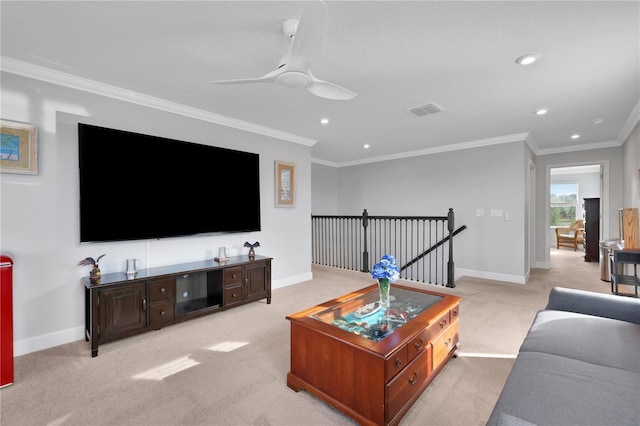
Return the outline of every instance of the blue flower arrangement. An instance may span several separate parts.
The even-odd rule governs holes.
[[[371,272],[373,278],[378,280],[378,284],[380,295],[380,306],[387,308],[390,306],[390,295],[389,297],[390,284],[396,281],[399,277],[400,273],[400,269],[396,264],[395,258],[392,255],[386,254],[382,257],[380,262],[375,264]]]
[[[398,279],[400,275],[400,268],[396,264],[396,259],[392,255],[386,254],[382,257],[380,262],[375,264],[371,272],[373,278],[378,280],[385,279],[392,283]]]

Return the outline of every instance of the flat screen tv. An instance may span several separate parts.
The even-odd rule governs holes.
[[[260,201],[259,154],[239,151],[78,123],[80,208],[80,243],[166,238],[223,232],[247,232],[261,230]]]

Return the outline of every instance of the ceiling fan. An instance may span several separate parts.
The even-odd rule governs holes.
[[[321,1],[308,3],[300,20],[294,19],[289,19],[282,24],[283,33],[291,39],[291,44],[288,52],[282,57],[276,70],[272,71],[261,77],[255,78],[209,81],[211,84],[224,85],[258,83],[273,83],[290,88],[305,88],[314,95],[324,98],[336,100],[348,100],[358,95],[349,90],[328,82],[317,79],[310,71],[312,61],[319,55],[323,42],[326,24],[327,12],[325,3]]]

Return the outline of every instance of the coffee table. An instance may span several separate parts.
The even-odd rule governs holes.
[[[377,306],[379,296],[377,284],[367,287],[287,316],[291,329],[291,369],[287,376],[287,385],[296,392],[304,389],[360,423],[382,425],[397,424],[446,364],[453,356],[458,344],[460,297],[402,285],[392,284],[390,293],[392,297],[391,307],[385,309]]]

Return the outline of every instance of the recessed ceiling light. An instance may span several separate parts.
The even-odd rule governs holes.
[[[520,64],[521,65],[529,65],[534,63],[538,58],[536,55],[527,54],[516,59],[516,63]]]
[[[572,136],[571,134],[571,139],[576,139],[580,138],[580,135],[578,134],[573,134]]]
[[[329,123],[329,119],[327,118],[323,118],[320,120],[321,124],[326,125]]]
[[[544,108],[543,108],[536,110],[534,113],[537,115],[544,115],[548,113],[548,109]]]
[[[602,118],[598,118],[593,121],[593,124],[596,125],[604,123],[605,120]]]
[[[369,149],[370,147],[370,145],[368,144],[364,144],[363,147],[365,149]]]

